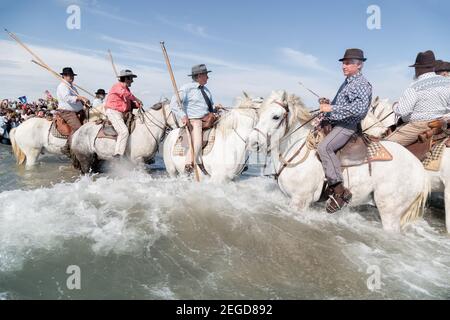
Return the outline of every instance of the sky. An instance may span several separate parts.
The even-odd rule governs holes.
[[[268,96],[272,90],[283,90],[299,95],[311,109],[317,106],[317,99],[297,83],[300,81],[321,96],[332,98],[344,79],[338,59],[342,57],[346,48],[362,48],[367,58],[363,72],[372,84],[374,95],[395,101],[412,80],[414,71],[408,65],[413,64],[418,52],[432,49],[439,59],[450,61],[450,40],[448,42],[450,2],[445,0],[408,1],[404,0],[295,1],[281,0],[174,1],[58,0],[27,1],[23,0],[0,0],[0,15],[1,27],[12,31],[52,68],[60,73],[62,67],[71,66],[78,75],[75,82],[92,93],[101,88],[108,90],[116,82],[107,51],[111,50],[118,69],[132,69],[138,76],[131,90],[149,106],[165,97],[172,97],[173,90],[159,43],[164,41],[170,57],[178,85],[191,81],[188,75],[193,65],[205,63],[212,72],[208,85],[213,94],[215,102],[230,106],[244,90],[254,96]],[[0,98],[15,99],[26,94],[29,100],[40,98],[47,89],[54,95],[58,81],[46,71],[31,63],[32,56],[2,32],[0,36]],[[66,13],[71,4],[80,8],[80,29],[68,29],[67,24],[73,12]],[[374,4],[380,9],[380,29],[368,29],[367,22],[374,14],[367,9]]]

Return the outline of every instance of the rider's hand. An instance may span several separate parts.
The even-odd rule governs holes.
[[[221,110],[225,110],[225,108],[220,104],[219,104],[215,106],[215,111],[217,112]]]
[[[143,106],[143,102],[141,100],[137,99],[135,102],[137,108],[142,108]]]
[[[332,106],[329,104],[320,104],[320,111],[323,112],[328,113],[326,112],[331,112],[332,110]]]
[[[185,115],[182,119],[182,123],[186,126],[190,123],[189,120],[190,119],[186,116]]]
[[[330,104],[330,100],[327,98],[322,98],[324,97],[320,98],[319,99],[319,104]]]
[[[78,95],[77,100],[81,102],[85,105],[90,105],[90,101],[85,97],[81,96],[79,96]]]

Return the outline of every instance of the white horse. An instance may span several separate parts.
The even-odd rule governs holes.
[[[27,168],[33,167],[36,164],[40,154],[44,150],[49,153],[59,155],[63,154],[61,150],[66,144],[66,139],[56,138],[50,133],[50,129],[52,122],[43,118],[33,117],[20,124],[17,128],[13,128],[10,132],[10,138],[14,154],[19,165],[26,164]],[[105,116],[102,108],[91,109],[89,115],[89,121],[93,122]]]
[[[10,136],[13,152],[19,165],[25,164],[28,169],[36,164],[40,154],[44,150],[52,154],[62,155],[61,149],[65,145],[67,140],[54,137],[50,132],[50,129],[52,122],[42,118],[35,117],[25,121],[16,128],[13,128],[10,132]]]
[[[431,192],[443,192],[445,205],[445,219],[447,232],[450,233],[450,149],[445,147],[442,157],[441,166],[439,171],[431,171],[425,170],[428,174],[431,185]],[[393,105],[386,100],[382,100],[376,107],[374,111],[374,118],[367,118],[367,125],[373,126],[374,131],[371,133],[379,137],[386,133],[389,126],[395,124],[395,115],[392,113],[393,109]],[[389,119],[384,119],[388,114],[392,114]]]
[[[153,159],[158,149],[159,144],[163,139],[167,129],[176,128],[176,123],[169,104],[166,100],[158,109],[151,108],[147,111],[143,112],[137,112],[135,116],[136,120],[136,127],[129,137],[125,154],[130,161],[136,164]],[[72,144],[71,149],[79,163],[78,164],[82,173],[87,173],[94,168],[98,160],[111,160],[114,154],[116,141],[108,138],[97,138],[97,135],[102,126],[95,123],[90,122],[85,124],[75,132],[72,138]]]
[[[35,165],[41,152],[44,150],[52,154],[62,155],[61,149],[66,143],[66,139],[56,138],[50,133],[51,121],[39,118],[33,118],[26,121],[16,128],[12,130],[10,134],[13,151],[19,165],[26,163],[27,168],[31,167]],[[167,128],[176,126],[171,113],[170,108],[167,103],[159,110],[150,109],[139,116],[136,123],[136,128],[130,136],[127,149],[127,154],[133,162],[137,162],[147,159],[152,158],[156,152],[159,143]],[[88,173],[95,159],[106,160],[113,156],[115,141],[110,139],[96,139],[97,134],[101,127],[94,122],[90,121],[75,132],[72,138],[72,151],[76,156],[75,163],[79,162],[83,173]]]
[[[204,166],[212,181],[219,182],[229,181],[241,173],[244,168],[248,154],[247,151],[247,140],[250,133],[257,122],[258,116],[258,109],[262,101],[253,100],[246,95],[235,109],[233,108],[226,112],[216,126],[214,145],[209,153],[202,157]],[[174,148],[180,133],[180,129],[176,129],[169,134],[164,143],[164,160],[166,169],[170,176],[174,177],[178,174],[183,174],[185,166],[185,156],[172,155]],[[201,179],[205,178],[205,174],[198,169]]]
[[[368,164],[347,168],[344,174],[346,184],[353,194],[351,205],[356,205],[370,204],[374,200],[379,211],[384,229],[388,231],[399,232],[402,225],[418,217],[423,213],[424,205],[429,193],[429,183],[423,166],[412,154],[398,144],[390,142],[382,142],[383,146],[391,153],[394,159],[388,162],[372,162],[370,173]],[[277,170],[282,165],[280,159],[290,159],[302,146],[313,128],[311,124],[306,123],[310,116],[300,99],[294,96],[288,96],[285,91],[273,92],[264,102],[261,108],[259,121],[249,138],[250,149],[267,151],[268,140],[270,139],[272,160]],[[278,182],[282,191],[292,198],[292,204],[302,211],[314,201],[319,200],[324,182],[324,171],[314,149],[303,147],[300,153],[292,159],[293,166],[288,166],[283,170],[278,178]]]

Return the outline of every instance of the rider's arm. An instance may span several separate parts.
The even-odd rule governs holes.
[[[179,89],[178,93],[180,97],[181,101],[181,110],[178,101],[178,100],[176,95],[173,96],[170,103],[171,109],[174,112],[178,119],[182,119],[186,114],[187,110],[186,107],[187,95],[188,91],[186,87],[184,86]]]
[[[64,102],[74,104],[78,102],[78,96],[73,94],[67,85],[63,84],[60,84],[57,89],[57,94],[58,98],[64,101]]]
[[[348,93],[348,104],[338,105],[339,104],[332,105],[332,112],[326,115],[326,119],[334,121],[340,121],[353,116],[362,115],[366,114],[371,102],[372,90],[371,86],[369,84],[361,85],[357,87],[351,88]]]
[[[417,95],[415,90],[411,88],[408,88],[400,98],[398,103],[393,107],[393,111],[394,111],[396,115],[404,119],[408,119],[408,118],[412,113],[417,100]]]

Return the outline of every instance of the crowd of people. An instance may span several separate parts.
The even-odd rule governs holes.
[[[29,102],[17,100],[2,99],[0,106],[0,143],[5,144],[9,144],[9,133],[11,129],[16,127],[29,118],[36,117],[45,118],[49,120],[52,120],[58,106],[58,101],[50,96],[45,99],[41,98],[33,102]]]

